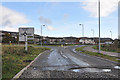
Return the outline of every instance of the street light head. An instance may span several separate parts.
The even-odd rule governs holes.
[[[81,26],[83,24],[78,24]]]
[[[42,25],[45,26],[47,25]]]
[[[94,31],[94,29],[91,29],[91,31]]]

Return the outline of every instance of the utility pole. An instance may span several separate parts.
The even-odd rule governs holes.
[[[97,53],[100,53],[101,49],[101,47],[100,42],[101,44],[100,39],[100,0],[99,0],[98,4],[98,8],[99,20],[99,52]]]

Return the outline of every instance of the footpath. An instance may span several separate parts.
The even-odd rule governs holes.
[[[120,53],[111,52],[101,51],[100,53],[111,56],[120,57]],[[92,48],[92,46],[87,46],[89,47],[85,47],[84,50],[91,52],[98,52],[98,50]]]

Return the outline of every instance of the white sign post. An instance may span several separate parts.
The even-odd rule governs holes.
[[[19,30],[19,41],[21,41],[25,42],[25,49],[27,52],[28,48],[28,40],[34,40],[34,28],[32,27],[20,27]]]

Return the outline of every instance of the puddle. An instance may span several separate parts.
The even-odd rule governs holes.
[[[55,66],[57,67],[45,67],[41,69],[46,70],[53,70],[64,71],[68,70],[69,67],[67,66],[59,67]]]
[[[37,68],[35,67],[32,69],[37,70]]]
[[[91,68],[83,68],[81,69],[72,69],[73,72],[111,72],[111,69],[103,69]]]
[[[80,72],[79,69],[73,69],[75,70],[71,70],[74,72]]]
[[[120,66],[114,66],[115,69],[120,69]]]
[[[103,72],[111,72],[111,69],[102,69]]]

